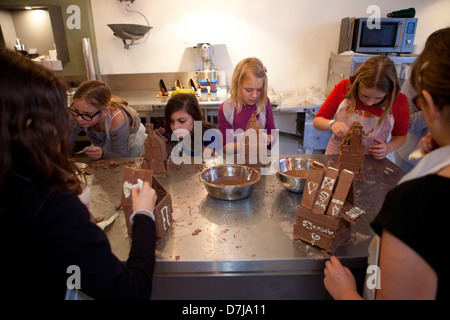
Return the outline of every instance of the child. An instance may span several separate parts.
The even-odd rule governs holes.
[[[145,180],[142,190],[132,189],[133,210],[137,213],[134,219],[132,242],[128,261],[124,263],[112,253],[110,244],[104,232],[95,224],[90,221],[89,211],[78,197],[82,190],[81,174],[66,156],[71,118],[67,111],[66,85],[53,72],[10,50],[0,48],[0,123],[3,130],[0,136],[0,211],[3,229],[0,242],[3,256],[12,263],[1,263],[0,273],[9,276],[2,278],[2,288],[12,298],[32,294],[33,300],[64,300],[68,286],[69,266],[78,266],[80,271],[80,291],[95,299],[149,299],[151,295],[156,242],[154,217],[149,214],[154,211],[157,195]],[[33,288],[30,292],[30,282]]]
[[[223,139],[224,153],[237,153],[240,148],[240,139],[253,113],[257,119],[262,128],[267,130],[267,142],[268,146],[272,144],[274,139],[270,134],[272,129],[275,129],[274,119],[270,101],[267,95],[268,80],[265,68],[260,60],[256,58],[247,58],[238,63],[233,73],[231,89],[231,97],[225,101],[219,106],[218,113],[218,125]],[[242,134],[238,135],[233,134],[233,129],[236,133],[238,129],[242,129]]]
[[[204,120],[203,119],[201,110],[197,99],[192,93],[179,93],[170,98],[165,108],[165,130],[164,134],[167,139],[171,149],[184,137],[188,134],[190,134],[190,145],[184,148],[191,150],[190,156],[200,156],[199,152],[213,156],[216,148],[213,147],[215,139],[215,136],[209,137],[204,135],[207,130],[211,129],[215,129],[215,125]],[[201,130],[199,133],[201,134],[202,148],[196,152],[195,147],[195,139],[201,139],[194,136],[195,130],[194,130],[196,122],[201,125]],[[176,136],[176,139],[172,138],[172,134]]]
[[[139,157],[145,153],[144,142],[146,138],[145,128],[140,121],[138,113],[123,100],[116,96],[112,95],[110,90],[105,83],[95,80],[90,80],[81,84],[75,93],[73,99],[73,103],[70,110],[75,120],[72,128],[69,147],[69,154],[71,153],[73,145],[78,135],[84,130],[94,147],[85,150],[85,154],[94,160],[110,158],[127,157]]]
[[[450,28],[445,28],[434,32],[427,41],[424,49],[411,68],[411,84],[418,95],[419,103],[432,138],[438,148],[426,154],[414,168],[400,180],[399,184],[387,194],[381,211],[370,225],[381,238],[379,261],[380,283],[375,298],[390,300],[396,299],[405,300],[441,299],[446,302],[449,295],[446,286],[448,282],[448,264],[441,254],[446,251],[448,239],[448,225],[450,221],[448,211],[448,191],[450,187],[450,60],[442,57],[450,57]],[[324,273],[324,285],[334,299],[361,299],[356,290],[355,280],[349,269],[342,266],[338,258],[333,256],[326,263]]]
[[[313,124],[315,129],[323,131],[333,131],[327,147],[326,154],[337,154],[343,137],[352,123],[357,120],[363,127],[364,133],[364,144],[366,148],[366,153],[370,153],[375,159],[382,159],[397,149],[405,142],[408,129],[409,115],[408,101],[405,95],[399,92],[399,82],[394,63],[387,56],[379,55],[369,59],[348,79],[340,81],[332,90],[316,115]],[[390,135],[393,135],[388,143],[387,141]]]

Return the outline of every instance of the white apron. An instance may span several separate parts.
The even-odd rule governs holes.
[[[349,105],[348,99],[344,99],[339,106],[334,117],[337,121],[344,122],[349,127],[355,121],[359,122],[363,127],[363,143],[365,146],[365,153],[368,154],[368,149],[371,145],[378,144],[373,140],[377,138],[386,142],[394,126],[394,118],[392,113],[388,114],[381,124],[382,125],[378,125],[379,117],[375,116],[372,116],[368,118],[353,112],[351,116],[345,115]],[[339,146],[342,141],[342,139],[336,137],[333,133],[328,143],[325,154],[339,154]]]

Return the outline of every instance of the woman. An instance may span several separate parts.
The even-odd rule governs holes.
[[[156,199],[156,194],[147,181],[140,192],[136,189],[132,190],[133,208],[135,212],[130,258],[125,264],[115,257],[104,232],[90,221],[89,211],[79,199],[83,186],[79,173],[67,157],[66,151],[68,143],[70,119],[66,106],[66,85],[51,71],[12,51],[0,48],[0,146],[0,213],[2,229],[0,237],[1,251],[4,257],[0,270],[3,276],[2,289],[11,299],[64,299],[73,266],[79,267],[80,291],[95,299],[149,299],[152,289],[152,279],[155,257],[155,224],[153,215]]]
[[[315,129],[323,131],[333,131],[327,147],[326,154],[339,154],[339,146],[350,125],[355,121],[359,122],[363,127],[364,133],[364,143],[367,153],[371,154],[375,159],[382,159],[397,149],[405,142],[408,129],[409,113],[407,97],[399,92],[399,81],[394,63],[389,57],[380,55],[370,58],[348,79],[340,81],[330,93],[316,115],[313,124]],[[391,140],[387,140],[391,134]]]
[[[401,179],[398,186],[388,193],[380,213],[372,223],[373,230],[381,236],[379,264],[381,279],[380,289],[376,292],[376,299],[448,299],[447,285],[449,281],[448,268],[446,260],[441,253],[446,252],[448,240],[448,226],[450,222],[448,211],[448,190],[450,190],[450,60],[442,57],[450,57],[450,27],[434,32],[432,41],[427,41],[424,50],[413,64],[410,78],[412,86],[418,94],[419,103],[433,141],[438,148],[425,155],[415,168]],[[335,299],[361,299],[356,290],[355,280],[349,270],[341,265],[338,259],[334,256],[326,263],[324,283],[326,288]]]
[[[111,158],[126,157],[139,157],[145,153],[144,142],[146,138],[145,128],[140,121],[140,117],[136,111],[128,105],[126,101],[116,96],[112,95],[110,90],[105,83],[95,80],[90,80],[81,84],[75,93],[73,99],[73,103],[70,109],[74,119],[69,148],[69,154],[71,153],[74,142],[80,133],[84,130],[92,144],[90,147],[84,149],[85,154],[94,160]]]

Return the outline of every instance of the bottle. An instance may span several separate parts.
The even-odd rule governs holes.
[[[213,91],[217,91],[217,85],[218,81],[216,80],[211,80],[209,81],[210,89],[211,93]]]
[[[217,100],[217,90],[210,90],[210,97],[211,101],[213,101]]]
[[[387,17],[396,18],[414,18],[416,13],[414,8],[410,7],[412,8],[395,11],[392,12],[387,14]]]
[[[206,90],[201,90],[201,101],[207,101],[208,99],[208,91]]]

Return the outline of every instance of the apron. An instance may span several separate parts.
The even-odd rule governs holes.
[[[339,106],[337,110],[334,118],[338,121],[344,122],[349,127],[355,121],[359,122],[363,127],[363,143],[365,147],[365,153],[368,154],[368,149],[371,145],[378,144],[373,140],[376,138],[380,139],[386,142],[389,137],[394,126],[394,118],[392,113],[388,114],[381,124],[382,125],[378,125],[379,117],[373,116],[369,117],[365,117],[354,112],[351,116],[345,115],[349,105],[349,99],[344,99]],[[342,141],[342,139],[336,137],[333,133],[329,141],[325,154],[339,154],[339,146]]]

